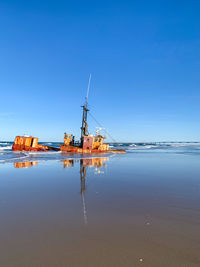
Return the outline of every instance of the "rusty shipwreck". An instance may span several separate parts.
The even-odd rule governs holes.
[[[88,106],[88,95],[90,87],[91,76],[90,74],[88,85],[86,99],[85,97],[85,102],[83,106],[81,106],[83,110],[82,117],[81,133],[81,137],[79,142],[75,142],[75,137],[71,134],[64,133],[64,143],[65,144],[61,145],[60,150],[64,152],[85,153],[104,153],[108,152],[119,153],[125,153],[125,151],[123,150],[113,150],[109,149],[109,145],[108,143],[104,143],[105,136],[101,134],[101,128],[98,129],[95,136],[91,135],[88,131],[88,127],[87,116],[89,111]]]
[[[80,141],[75,141],[75,136],[71,134],[64,133],[64,144],[60,144],[60,148],[49,147],[49,146],[38,144],[38,138],[30,136],[17,136],[13,144],[12,149],[14,151],[42,151],[55,150],[59,150],[63,152],[82,153],[108,153],[106,152],[115,153],[125,153],[125,150],[110,149],[108,143],[103,143],[106,136],[101,134],[101,127],[96,131],[96,135],[89,134],[88,129],[88,124],[87,120],[89,108],[88,110],[88,96],[90,85],[91,76],[90,74],[87,91],[87,94],[85,98],[85,102],[83,106],[81,106],[83,110],[82,117],[81,134]]]

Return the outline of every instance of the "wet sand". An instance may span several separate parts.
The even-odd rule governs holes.
[[[118,155],[95,161],[82,161],[78,159],[70,161],[40,161],[36,164],[16,165],[10,163],[0,164],[0,249],[1,253],[0,266],[7,267],[52,267],[81,266],[94,267],[111,266],[116,267],[120,266],[177,267],[200,267],[200,171],[199,156],[186,154],[155,152],[153,153],[128,153],[124,155]]]

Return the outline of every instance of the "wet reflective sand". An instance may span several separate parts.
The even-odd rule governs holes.
[[[46,266],[50,267],[83,266],[91,267],[114,266],[142,266],[155,267],[168,266],[187,267],[200,266],[200,171],[199,156],[183,154],[157,152],[159,153],[130,153],[97,159],[75,159],[52,161],[35,161],[31,163],[9,163],[0,165],[0,249],[1,253],[0,266],[7,267],[31,267]]]

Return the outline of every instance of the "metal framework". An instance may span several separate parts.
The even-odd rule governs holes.
[[[89,110],[87,107],[88,96],[90,87],[91,78],[91,74],[90,74],[88,83],[87,94],[85,99],[85,103],[84,106],[80,106],[83,108],[82,125],[81,130],[81,145],[83,141],[83,137],[88,135],[88,130],[87,117],[87,113]]]

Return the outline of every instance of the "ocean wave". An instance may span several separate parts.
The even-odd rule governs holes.
[[[29,155],[23,153],[15,155],[16,154],[8,154],[7,152],[8,157],[3,159],[0,159],[0,163],[4,163],[8,162],[12,161],[10,162],[21,160],[27,159],[29,156]],[[7,153],[4,153],[4,157],[6,154]]]
[[[0,142],[0,145],[8,145],[10,143],[6,142]]]
[[[7,145],[9,146],[2,146],[1,145],[0,150],[7,150],[12,148],[12,145]]]
[[[136,147],[137,145],[133,143],[133,144],[130,145],[130,147]]]
[[[85,155],[81,154],[62,154],[62,153],[55,155],[55,153],[41,152],[41,154],[34,154],[34,155],[27,152],[25,153],[19,152],[21,153],[13,152],[5,152],[3,156],[4,157],[0,157],[0,164],[10,163],[19,162],[28,162],[35,161],[39,162],[54,161],[59,161],[59,162],[67,159],[68,160],[72,159],[75,160],[85,159],[98,158],[103,158],[105,157],[105,154],[99,155],[94,154],[94,155],[89,154]],[[108,153],[107,155],[106,153],[106,157],[111,157],[114,155],[110,153]],[[49,155],[52,154],[54,155]]]
[[[126,149],[130,151],[133,150],[146,150],[155,148],[159,148],[159,146],[152,145],[140,146],[136,146],[138,145],[134,146],[130,146]]]

